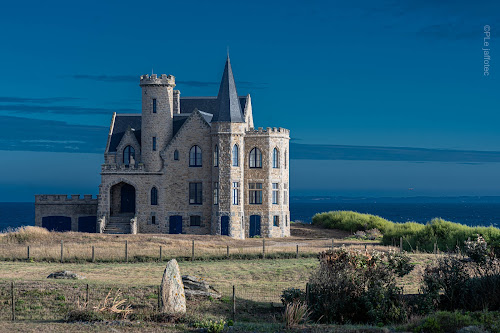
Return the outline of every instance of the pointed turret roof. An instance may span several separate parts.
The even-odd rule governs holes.
[[[212,122],[244,122],[244,118],[242,113],[231,66],[229,56],[228,54],[221,82],[217,99],[217,105]]]

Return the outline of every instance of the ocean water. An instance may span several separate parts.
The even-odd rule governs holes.
[[[291,220],[310,223],[313,215],[317,213],[335,210],[348,210],[378,215],[391,221],[400,222],[412,221],[424,223],[436,217],[440,217],[447,220],[472,226],[491,226],[500,227],[500,203],[494,202],[438,202],[399,202],[395,203],[387,202],[299,202],[290,201]],[[34,203],[0,203],[0,231],[10,228],[15,228],[24,225],[34,225]]]

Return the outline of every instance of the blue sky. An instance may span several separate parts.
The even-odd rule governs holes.
[[[0,121],[3,128],[0,134],[0,201],[32,201],[34,193],[97,193],[100,165],[112,112],[140,112],[139,75],[152,72],[174,74],[182,96],[216,95],[228,46],[240,96],[251,92],[256,126],[281,126],[291,129],[291,194],[370,195],[410,196],[417,195],[500,195],[500,95],[497,28],[500,24],[500,4],[496,1],[410,1],[289,1],[285,2],[151,1],[146,3],[127,1],[46,2],[24,1],[3,4],[0,14]],[[483,41],[485,24],[491,26],[491,75],[483,76]]]

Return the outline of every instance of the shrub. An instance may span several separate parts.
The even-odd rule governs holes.
[[[416,323],[408,326],[413,332],[425,333],[430,332],[442,333],[451,332],[469,333],[498,332],[500,329],[500,312],[467,312],[463,313],[458,311],[450,312],[439,311],[422,319]]]
[[[68,322],[93,322],[105,320],[102,314],[87,308],[80,308],[82,309],[77,309],[69,311],[65,319]]]
[[[334,229],[338,229],[352,232],[369,230],[372,229],[376,229],[384,233],[394,223],[375,215],[365,214],[349,211],[333,211],[331,212],[319,213],[314,215],[312,219],[312,224],[321,226],[325,228]]]
[[[397,274],[393,266],[386,262],[382,253],[374,251],[368,253],[340,248],[341,249],[330,250],[320,253],[320,268],[312,274],[309,283],[309,297],[308,302],[313,319],[331,323],[361,322],[376,323],[400,322],[407,317],[407,310],[401,296],[402,290],[396,286],[395,278]]]
[[[286,306],[288,304],[300,302],[305,302],[305,300],[306,296],[304,291],[300,289],[294,288],[290,288],[283,290],[281,297],[282,304]]]
[[[223,331],[226,324],[226,322],[222,319],[218,320],[220,321],[206,320],[196,322],[192,325],[196,328],[207,329],[205,330],[209,333],[219,333]]]
[[[437,308],[444,310],[454,310],[459,309],[463,310],[476,311],[485,309],[494,310],[500,310],[500,262],[497,258],[484,255],[484,252],[487,245],[479,238],[480,245],[471,245],[471,254],[477,259],[460,258],[456,256],[448,255],[440,259],[435,267],[430,265],[426,267],[423,277],[423,284],[420,307],[422,312],[427,313]]]
[[[465,254],[469,256],[471,260],[481,265],[486,264],[488,257],[489,252],[486,242],[482,236],[478,235],[475,241],[471,241],[469,238],[465,243],[465,248],[464,250]]]
[[[13,230],[9,228],[5,233],[1,234],[1,240],[6,243],[16,243],[21,244],[38,241],[45,240],[51,233],[46,229],[41,227],[31,226],[23,226]]]

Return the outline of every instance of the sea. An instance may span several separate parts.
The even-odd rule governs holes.
[[[395,222],[405,222],[410,221],[425,223],[434,218],[439,218],[471,226],[491,226],[500,227],[500,197],[448,197],[438,198],[434,197],[428,198],[424,197],[408,198],[361,198],[339,197],[290,197],[290,220],[296,222],[311,223],[312,217],[317,213],[338,210],[346,210],[377,215]],[[0,202],[0,231],[17,228],[21,226],[34,225],[34,202]]]

